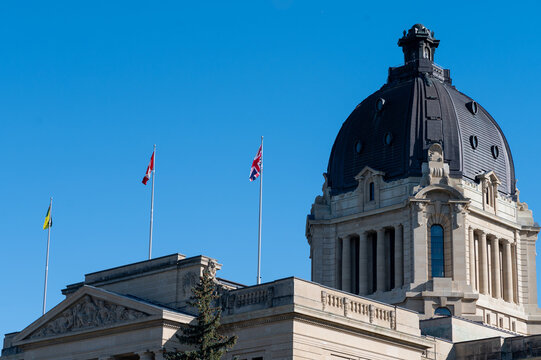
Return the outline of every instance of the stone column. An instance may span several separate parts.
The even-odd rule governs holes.
[[[512,259],[511,244],[509,241],[505,241],[504,250],[505,267],[504,272],[505,300],[509,302],[513,302],[513,293],[514,287],[513,282]]]
[[[493,290],[492,296],[495,298],[501,298],[501,277],[500,270],[501,270],[499,246],[499,239],[494,236],[491,240],[492,256],[493,284],[492,288]]]
[[[368,293],[368,273],[369,275],[368,266],[368,257],[369,255],[367,251],[368,246],[367,241],[368,234],[366,232],[362,232],[359,236],[359,272],[358,276],[359,282],[359,294],[364,295]]]
[[[403,284],[403,230],[402,225],[399,224],[394,226],[395,232],[395,237],[394,241],[395,245],[395,275],[394,273],[395,281],[395,288],[401,288]]]
[[[482,275],[480,278],[480,292],[484,294],[488,295],[488,268],[487,247],[486,234],[481,231],[480,236],[479,250],[480,256],[479,263],[480,275]]]
[[[474,232],[472,227],[469,227],[468,233],[469,243],[469,253],[470,275],[470,284],[473,290],[478,289],[478,287],[476,283],[476,276],[475,255],[475,241]]]
[[[377,245],[377,257],[376,261],[377,277],[377,286],[376,291],[385,291],[386,278],[385,257],[385,230],[386,229],[382,228],[377,231],[377,236],[376,241]]]
[[[344,237],[342,240],[342,290],[349,292],[351,292],[351,254],[350,247],[351,239],[348,237]]]

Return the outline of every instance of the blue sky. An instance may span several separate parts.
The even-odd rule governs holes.
[[[310,279],[309,247],[304,236],[305,220],[315,196],[319,194],[331,147],[342,123],[358,103],[385,83],[388,67],[402,64],[402,51],[395,45],[403,30],[419,22],[434,30],[440,42],[435,61],[450,70],[455,85],[489,110],[505,132],[513,153],[521,199],[527,202],[538,220],[541,198],[537,188],[541,171],[538,165],[540,123],[539,106],[541,62],[539,7],[535,2],[459,2],[424,5],[403,1],[380,3],[276,0],[277,1],[181,1],[0,2],[0,143],[3,164],[0,215],[0,334],[20,330],[41,315],[46,234],[41,228],[50,197],[55,197],[49,278],[48,310],[63,299],[60,290],[70,283],[82,281],[85,273],[147,259],[150,188],[140,184],[154,143],[158,145],[155,210],[154,257],[179,252],[190,256],[206,254],[224,263],[220,276],[251,285],[256,277],[258,185],[248,181],[249,169],[261,135],[265,136],[265,164],[262,274],[264,282],[291,275]]]

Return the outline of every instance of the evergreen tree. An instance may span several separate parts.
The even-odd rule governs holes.
[[[218,360],[237,342],[237,336],[227,337],[219,333],[221,313],[221,308],[212,306],[219,297],[216,284],[214,280],[215,265],[212,261],[204,270],[199,283],[192,288],[192,295],[188,304],[195,307],[198,311],[198,314],[195,325],[189,324],[181,336],[176,335],[180,342],[196,348],[193,350],[181,352],[177,351],[164,353],[167,360]]]

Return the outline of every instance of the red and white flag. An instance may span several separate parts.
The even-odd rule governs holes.
[[[142,181],[143,184],[146,185],[148,180],[150,179],[152,171],[154,170],[154,162],[155,152],[153,151],[150,161],[148,166],[144,177]]]

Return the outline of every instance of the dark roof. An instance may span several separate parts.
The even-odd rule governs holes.
[[[399,46],[404,48],[405,66],[389,69],[389,76],[387,84],[359,104],[343,124],[333,146],[328,167],[328,183],[334,195],[356,189],[357,183],[354,177],[366,166],[385,172],[385,180],[392,180],[414,176],[421,176],[421,164],[427,161],[427,150],[432,143],[437,142],[443,146],[444,160],[449,164],[451,177],[461,177],[475,181],[478,174],[493,170],[500,180],[499,192],[513,196],[515,192],[514,165],[509,147],[501,129],[487,111],[468,96],[460,92],[452,85],[449,71],[434,64],[433,57],[439,41],[434,39],[434,34],[420,24],[416,24],[399,41]]]

